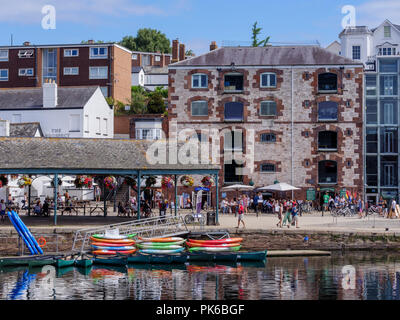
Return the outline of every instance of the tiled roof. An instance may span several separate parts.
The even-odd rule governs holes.
[[[0,90],[0,110],[27,109],[38,109],[43,108],[43,88],[26,88],[24,89],[16,89]],[[94,93],[97,88],[96,86],[92,86],[88,87],[58,87],[58,104],[55,108],[83,108]]]
[[[340,56],[318,46],[269,46],[267,47],[223,47],[199,56],[169,65],[169,68],[191,66],[191,67],[200,66],[229,66],[233,63],[237,66],[274,66],[325,65],[332,65],[361,64]]]
[[[39,130],[41,136],[43,136],[43,133],[39,122],[33,122],[29,123],[10,123],[10,137],[35,137],[36,132]]]
[[[98,170],[102,169],[117,170],[136,170],[140,169],[144,170],[149,169],[157,170],[161,169],[178,170],[197,170],[201,169],[210,170],[218,170],[219,166],[213,165],[201,164],[197,165],[191,164],[174,163],[170,164],[153,164],[147,160],[146,153],[150,145],[155,142],[131,140],[97,139],[77,139],[55,138],[12,138],[6,137],[0,139],[0,148],[2,156],[0,158],[0,173],[2,169],[55,169]],[[159,150],[160,155],[165,153]],[[167,150],[166,159],[169,159]]]

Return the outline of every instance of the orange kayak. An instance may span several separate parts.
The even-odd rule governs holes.
[[[135,244],[135,241],[120,243],[109,243],[101,241],[102,242],[91,242],[91,245],[98,246],[118,247],[121,246],[130,246]]]
[[[211,245],[220,244],[237,243],[242,241],[244,239],[242,238],[226,238],[226,239],[208,240],[202,240],[188,239],[187,244],[188,242],[195,243],[199,243]]]
[[[116,255],[117,253],[120,254],[132,254],[137,251],[134,249],[132,250],[117,251],[113,250],[96,250],[91,252],[95,255]]]
[[[138,237],[138,239],[147,242],[158,242],[162,243],[171,242],[175,242],[184,240],[184,239],[179,237],[175,237],[157,238],[146,238]]]
[[[98,242],[110,244],[127,245],[131,245],[135,243],[136,242],[130,239],[99,239],[94,237],[90,237],[90,240],[94,242]]]

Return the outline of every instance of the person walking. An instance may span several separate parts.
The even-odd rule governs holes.
[[[290,228],[291,218],[291,206],[289,202],[285,200],[284,201],[284,209],[283,209],[285,213],[284,219],[282,225],[282,226],[287,225],[288,228]]]
[[[363,218],[363,202],[360,196],[357,203],[358,214],[360,219]]]
[[[258,216],[258,202],[259,198],[258,194],[255,194],[255,195],[253,199],[253,204],[256,215]]]
[[[4,203],[4,199],[1,199],[0,204],[0,216],[1,222],[5,223],[6,206],[5,201]]]
[[[324,215],[324,211],[327,211],[328,210],[329,200],[329,196],[327,192],[326,191],[323,197],[323,203],[322,218]]]
[[[274,205],[274,210],[278,217],[279,221],[277,224],[277,227],[283,228],[282,227],[283,209],[282,202],[281,204],[278,200],[277,200]]]
[[[297,227],[295,228],[299,228],[299,214],[298,216],[299,212],[296,204],[292,209],[292,216],[293,224]]]
[[[236,228],[237,229],[239,228],[241,221],[243,225],[243,228],[245,228],[245,223],[243,219],[244,214],[244,210],[243,205],[241,201],[239,201],[238,208],[238,224]]]

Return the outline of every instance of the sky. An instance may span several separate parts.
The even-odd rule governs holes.
[[[400,25],[400,0],[249,0],[243,1],[233,0],[27,0],[0,0],[0,45],[10,45],[12,37],[13,45],[19,45],[28,40],[33,44],[48,44],[79,43],[83,40],[119,41],[126,35],[135,35],[139,28],[153,28],[165,33],[170,40],[177,39],[197,55],[207,52],[211,41],[216,41],[218,46],[225,45],[250,44],[252,26],[256,21],[261,29],[260,39],[270,36],[271,44],[295,43],[306,44],[318,42],[325,47],[338,38],[342,28],[342,19],[346,16],[342,12],[342,6],[351,5],[355,7],[356,25],[366,25],[370,27],[376,27],[386,19]],[[48,11],[41,12],[47,4],[55,7],[55,29],[43,29],[42,20],[47,20]]]

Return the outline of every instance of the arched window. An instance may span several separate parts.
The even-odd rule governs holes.
[[[269,73],[262,73],[260,76],[260,80],[261,88],[276,88],[276,75],[277,74],[268,72]]]
[[[323,101],[325,102],[320,102],[318,105],[318,121],[337,121],[338,119],[338,104],[337,102],[329,101]]]
[[[333,73],[322,73],[318,75],[318,91],[321,92],[336,92],[338,87],[337,82],[337,75]]]
[[[337,132],[331,131],[320,131],[318,135],[318,150],[321,151],[337,151]]]
[[[244,106],[243,103],[239,102],[229,102],[224,104],[224,117],[225,121],[243,121],[243,110]]]
[[[337,161],[323,160],[318,163],[318,182],[321,184],[336,184],[337,182]]]

